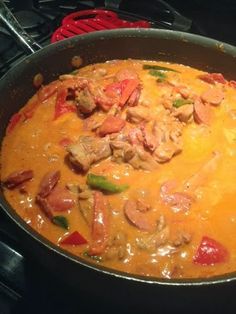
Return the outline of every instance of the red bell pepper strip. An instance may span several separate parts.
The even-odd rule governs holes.
[[[61,241],[60,240],[60,244],[67,245],[81,245],[86,244],[89,242],[77,231],[75,231],[72,233],[67,237]]]
[[[6,132],[9,133],[11,132],[20,121],[22,117],[22,114],[20,113],[15,113],[10,119],[9,124],[8,124]]]
[[[22,112],[23,116],[24,116],[25,120],[32,118],[36,110],[40,103],[37,97],[29,106],[30,107],[26,107]]]
[[[114,82],[116,83],[112,83],[106,86],[104,90],[107,96],[112,98],[115,97],[120,97],[121,95],[122,90],[122,86],[121,82]]]
[[[61,84],[61,82],[59,81],[55,81],[39,89],[38,94],[37,92],[39,100],[42,102],[46,100],[54,94],[55,94],[58,88]]]
[[[108,231],[109,227],[108,216],[108,208],[102,193],[98,191],[95,191],[94,194],[93,218],[92,231],[91,236],[92,234],[92,242],[89,249],[88,254],[91,255],[99,255],[103,253],[107,245],[108,241]]]
[[[127,79],[122,81],[121,80],[122,88],[122,89],[120,101],[120,106],[123,107],[129,99],[132,94],[134,91],[139,85],[139,81],[135,79]]]
[[[67,88],[60,88],[57,93],[57,95],[55,107],[54,120],[55,120],[62,115],[69,112],[75,112],[76,110],[75,106],[73,105],[68,104],[68,103],[66,100],[68,93],[68,92]]]
[[[213,239],[206,236],[204,236],[201,241],[196,253],[193,258],[193,262],[197,264],[206,265],[213,265],[217,263],[222,263],[227,261],[229,257],[229,254],[226,248],[220,243]]]
[[[139,85],[139,80],[135,79],[126,79],[119,82],[117,82],[107,85],[104,90],[107,96],[110,97],[115,98],[119,98],[119,104],[122,108],[125,105],[133,93]]]

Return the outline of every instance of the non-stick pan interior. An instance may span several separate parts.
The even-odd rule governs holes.
[[[41,72],[46,83],[47,83],[57,78],[59,74],[67,73],[73,70],[71,63],[72,57],[76,55],[81,57],[83,61],[83,66],[91,63],[102,62],[114,59],[125,59],[130,58],[152,60],[160,60],[185,64],[199,69],[211,72],[222,72],[226,78],[231,79],[236,78],[236,48],[213,40],[194,35],[171,31],[155,30],[135,30],[125,29],[104,32],[98,32],[84,36],[79,36],[47,47],[30,56],[20,63],[7,74],[0,82],[0,117],[1,121],[0,132],[0,139],[2,140],[8,120],[12,114],[19,110],[36,91],[32,83],[34,75]],[[13,210],[5,208],[8,214],[23,227],[22,228],[30,232],[30,228],[21,223],[20,217],[16,218]],[[212,280],[212,282],[222,282],[226,279],[221,278]],[[55,259],[58,254],[55,249],[51,254]],[[40,251],[40,242],[39,240],[37,246]],[[73,277],[73,268],[71,268],[71,276]],[[69,261],[67,266],[72,267]],[[206,280],[205,283],[211,282],[211,280]],[[230,280],[229,275],[226,280]],[[96,275],[94,280],[97,280]]]

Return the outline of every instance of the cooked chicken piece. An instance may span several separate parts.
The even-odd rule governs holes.
[[[172,157],[178,154],[182,151],[182,145],[169,141],[170,142],[162,143],[160,144],[153,154],[154,157],[157,162],[162,163],[166,162],[172,159]]]
[[[158,162],[160,163],[169,161],[171,158],[182,151],[182,141],[180,135],[181,137],[182,131],[182,124],[177,120],[173,117],[169,116],[162,120],[156,122],[153,127],[153,133],[156,139],[158,144],[156,149],[154,150],[153,155],[154,159]]]
[[[93,97],[96,104],[98,106],[103,110],[105,111],[109,111],[110,110],[112,106],[118,105],[118,99],[113,97],[113,98],[107,96],[102,89],[100,85],[94,82],[89,84],[89,91]]]
[[[143,147],[137,146],[135,150],[135,154],[134,157],[129,160],[128,163],[133,166],[133,168],[137,169],[141,169],[150,171],[157,168],[158,167],[158,163],[155,160],[152,155],[151,155],[142,148]]]
[[[128,134],[128,138],[127,138],[130,144],[134,145],[141,144],[143,143],[144,139],[143,140],[143,135],[141,129],[139,127],[135,127],[130,130]]]
[[[158,167],[157,163],[152,156],[148,153],[140,146],[133,146],[125,141],[121,141],[115,140],[116,141],[111,141],[111,145],[113,153],[113,160],[120,162],[126,162],[130,164],[134,169],[138,169],[149,170],[149,171]]]
[[[149,108],[142,106],[135,106],[137,107],[132,107],[127,109],[127,120],[133,123],[137,123],[138,124],[142,122],[152,121],[153,115]]]
[[[156,137],[153,133],[153,132],[147,129],[148,128],[142,125],[140,128],[142,132],[143,138],[143,144],[145,148],[152,152],[155,150],[158,144],[157,138]]]
[[[137,247],[143,250],[147,250],[151,252],[155,252],[160,246],[167,244],[170,236],[170,230],[168,226],[166,226],[161,230],[156,232],[150,236],[151,235],[141,237],[136,239],[136,243]]]
[[[189,98],[191,94],[191,93],[190,89],[186,86],[182,85],[178,85],[174,87],[173,92],[180,95],[185,99]]]
[[[72,164],[75,165],[79,169],[83,171],[87,172],[92,164],[108,157],[111,155],[111,149],[109,143],[109,139],[105,137],[106,138],[96,138],[89,136],[80,136],[80,137],[77,143],[70,145],[67,149],[69,153],[69,158]]]
[[[115,79],[116,77],[117,81],[122,81],[126,79],[139,79],[138,76],[137,72],[134,69],[130,68],[126,68],[119,70],[115,75]]]
[[[103,256],[104,259],[108,260],[112,260],[116,259],[120,260],[124,259],[127,254],[127,238],[126,234],[121,231],[118,231],[111,239],[109,245],[106,249],[106,251],[104,255]]]
[[[121,131],[124,127],[126,123],[126,121],[117,116],[109,115],[108,114],[106,118],[103,122],[98,131],[99,135],[102,137],[108,134],[117,133]]]
[[[179,121],[186,123],[191,119],[193,114],[194,108],[192,104],[186,104],[188,105],[184,105],[178,108],[173,111],[173,116],[179,119]]]
[[[192,238],[192,234],[188,233],[190,232],[183,231],[179,231],[176,235],[173,241],[172,242],[173,245],[177,247],[182,246],[182,245],[190,243],[190,242]]]
[[[114,139],[116,140],[112,140],[110,144],[112,149],[112,153],[113,155],[112,160],[113,160],[119,163],[123,162],[127,162],[130,159],[135,155],[135,148],[125,141],[124,141],[117,139],[118,140]]]
[[[83,130],[86,131],[94,131],[99,128],[102,124],[104,120],[104,114],[102,113],[95,113],[97,114],[93,114],[87,118],[83,120]]]
[[[90,113],[96,108],[96,104],[94,98],[87,87],[82,90],[78,92],[76,92],[76,95],[77,107],[80,113],[86,114]]]

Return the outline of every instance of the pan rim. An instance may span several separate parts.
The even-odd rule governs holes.
[[[116,38],[129,37],[145,38],[146,37],[150,38],[151,37],[160,39],[173,40],[180,40],[184,42],[188,42],[200,46],[213,49],[219,50],[224,53],[231,56],[236,59],[236,46],[220,41],[207,37],[200,35],[178,31],[157,29],[152,28],[146,29],[145,28],[141,29],[122,28],[122,29],[107,30],[103,30],[90,33],[83,35],[77,35],[71,38],[66,39],[55,43],[50,44],[35,52],[27,56],[21,60],[3,76],[0,80],[0,85],[16,69],[26,63],[30,62],[30,59],[34,58],[46,51],[54,50],[56,46],[59,49],[67,49],[74,46],[79,42],[83,42],[90,41],[94,39],[98,40],[104,40],[116,37]]]

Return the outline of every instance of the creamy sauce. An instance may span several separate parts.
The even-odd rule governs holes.
[[[176,278],[206,277],[236,271],[236,188],[235,184],[236,162],[236,119],[232,113],[236,108],[236,90],[224,84],[216,83],[217,87],[223,91],[224,99],[219,106],[211,106],[211,121],[209,125],[202,123],[198,124],[191,119],[183,125],[182,134],[183,150],[166,163],[159,163],[157,168],[150,171],[133,168],[130,164],[113,162],[110,157],[96,163],[90,167],[89,172],[98,175],[105,175],[109,181],[119,184],[128,184],[129,188],[121,193],[104,196],[109,203],[109,240],[106,250],[102,255],[101,263],[105,266],[131,273],[157,277]],[[17,189],[3,189],[6,198],[19,215],[34,229],[52,242],[75,255],[84,256],[91,243],[91,226],[87,224],[78,207],[78,195],[74,193],[75,204],[69,210],[55,213],[67,218],[70,227],[67,231],[53,224],[47,217],[35,201],[41,180],[47,171],[60,170],[61,176],[58,185],[63,187],[69,184],[78,185],[86,183],[86,174],[73,171],[66,159],[68,152],[59,142],[64,138],[68,138],[75,143],[81,134],[97,136],[95,132],[84,129],[84,120],[75,112],[69,112],[54,120],[56,93],[39,104],[31,118],[17,124],[12,131],[7,134],[2,144],[1,163],[1,177],[3,182],[12,172],[31,168],[34,173],[33,179],[25,183],[26,192],[22,193]],[[132,68],[137,72],[142,86],[139,104],[143,103],[150,108],[153,116],[161,116],[164,110],[163,97],[169,88],[168,84],[157,82],[157,78],[142,68],[142,64],[165,66],[180,72],[164,72],[170,84],[187,86],[194,94],[200,95],[213,86],[197,77],[204,72],[183,65],[160,62],[150,62],[128,60],[88,66],[79,70],[78,76],[95,77],[94,69],[102,68],[106,70],[107,81],[101,77],[101,84],[106,85],[113,82],[113,76],[122,68]],[[144,214],[157,223],[163,216],[169,229],[168,240],[162,244],[146,249],[141,243],[152,237],[155,232],[146,232],[133,225],[124,214],[124,205],[127,200],[134,200],[142,198],[151,208]],[[215,152],[219,153],[216,169],[209,172],[190,193],[194,200],[188,210],[175,210],[160,197],[161,186],[168,181],[175,181],[180,193],[188,179],[200,171]],[[228,261],[207,265],[192,262],[204,235],[220,243],[229,253]],[[118,233],[125,235],[125,250],[120,257],[107,253],[114,238]],[[59,242],[74,231],[78,231],[89,243],[81,245],[63,245]],[[180,231],[191,235],[191,240],[179,246],[173,244]],[[100,110],[92,115],[105,117],[106,113]],[[37,98],[37,94],[25,105],[30,107]],[[135,123],[126,122],[134,127]],[[127,109],[122,110],[123,117]]]

